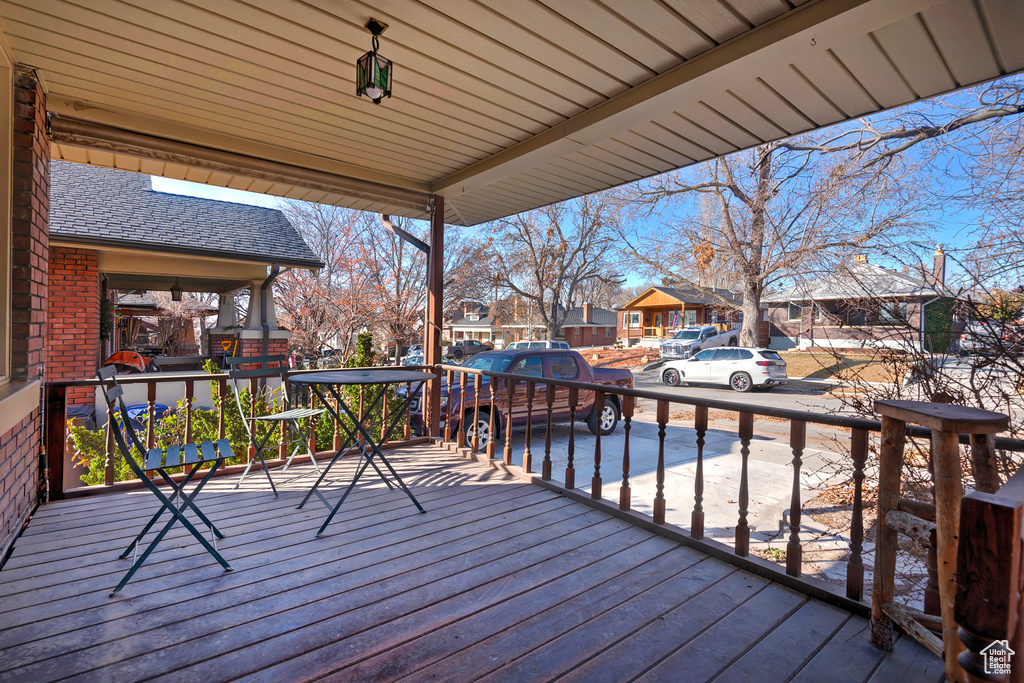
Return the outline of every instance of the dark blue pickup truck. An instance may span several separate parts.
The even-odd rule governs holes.
[[[527,410],[526,381],[534,380],[532,422],[533,426],[545,425],[547,418],[545,377],[628,388],[634,386],[631,371],[623,369],[592,368],[577,351],[561,349],[519,349],[483,352],[472,357],[462,367],[494,372],[505,372],[523,376],[523,381],[517,382],[513,400],[512,426],[525,427]],[[464,401],[458,376],[452,390],[444,383],[441,390],[442,428],[449,413],[449,401],[451,406],[453,432],[460,428],[466,430],[467,439],[471,439],[474,432],[473,420],[475,400],[472,374],[466,377],[466,395]],[[580,390],[576,410],[576,420],[585,421],[593,433],[609,434],[613,432],[621,415],[618,395],[606,395],[604,405],[595,411],[593,391]],[[491,378],[484,376],[482,380],[480,400],[479,443],[482,449],[490,439],[490,416]],[[508,406],[507,379],[495,378],[495,406],[498,412],[494,439],[498,440],[507,424]],[[570,419],[568,388],[556,386],[551,421],[566,422]],[[411,408],[412,428],[422,432],[421,402],[417,401]]]

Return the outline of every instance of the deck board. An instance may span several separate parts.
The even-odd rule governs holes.
[[[126,492],[49,504],[36,513],[0,575],[0,680],[232,680],[529,681],[559,678],[583,681],[763,680],[765,661],[772,661],[772,678],[807,680],[934,680],[942,661],[904,637],[888,655],[867,645],[866,621],[496,469],[425,445],[394,450],[388,455],[428,512],[420,515],[401,491],[390,491],[373,475],[361,482],[320,540],[313,537],[327,510],[314,497],[302,511],[295,508],[313,479],[311,465],[300,466],[274,478],[282,495],[275,499],[258,475],[235,491],[235,478],[213,479],[198,501],[226,536],[218,546],[235,570],[225,573],[185,531],[174,530],[118,597],[108,595],[129,563],[116,557],[159,505],[148,491]],[[356,464],[342,460],[330,486],[333,500]]]

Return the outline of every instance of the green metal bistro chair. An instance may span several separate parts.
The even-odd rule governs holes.
[[[225,357],[228,373],[238,408],[250,440],[250,446],[255,450],[255,456],[248,464],[235,486],[239,487],[255,462],[260,462],[275,496],[278,494],[263,455],[267,445],[275,432],[274,428],[267,429],[263,436],[258,435],[259,429],[253,423],[286,423],[286,428],[299,436],[282,470],[286,471],[299,451],[304,448],[317,472],[321,471],[315,455],[309,446],[309,438],[314,423],[312,418],[322,414],[325,410],[303,407],[291,408],[286,386],[288,366],[284,355],[273,356]],[[240,393],[239,380],[248,380],[251,388],[253,377],[263,380],[274,378],[280,380],[285,411],[263,416],[252,416],[243,406]],[[306,423],[304,429],[299,421],[304,419]],[[254,368],[240,369],[244,366],[257,366]]]
[[[115,596],[128,582],[175,524],[179,521],[225,569],[230,571],[231,567],[216,549],[216,539],[225,537],[199,508],[194,501],[201,490],[226,459],[234,456],[227,440],[161,448],[146,449],[136,435],[123,398],[123,388],[117,383],[115,367],[102,368],[98,374],[106,403],[110,407],[114,424],[110,425],[119,450],[135,476],[161,501],[161,507],[119,557],[125,558],[133,554],[133,564],[110,595]],[[157,522],[166,509],[172,516],[140,555],[138,550],[146,534]],[[212,543],[185,517],[185,510],[193,512],[210,530]],[[156,471],[173,492],[170,498],[146,475]],[[186,495],[185,488],[204,465],[212,465],[190,494]],[[165,469],[180,466],[187,471],[181,482],[175,482]],[[141,464],[135,460],[131,445],[144,457]]]

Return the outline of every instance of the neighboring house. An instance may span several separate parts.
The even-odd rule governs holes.
[[[218,325],[209,334],[210,355],[223,356],[223,343],[229,343],[237,354],[249,347],[262,347],[261,286],[268,278],[268,267],[319,269],[323,265],[283,214],[277,210],[152,191],[151,179],[146,175],[54,160],[50,168],[48,293],[45,353],[48,380],[59,381],[92,377],[106,353],[118,350],[118,334],[101,341],[100,302],[113,292],[154,291],[214,292],[220,295]],[[270,329],[268,345],[272,352],[285,353],[290,333],[277,327],[271,288],[268,288],[267,322]],[[245,322],[235,321],[235,292],[249,290],[249,311]],[[93,390],[72,388],[70,401],[91,402]]]
[[[572,348],[613,345],[617,338],[616,311],[597,307],[590,303],[586,303],[581,307],[575,307],[569,310],[562,326],[562,335]]]
[[[742,323],[741,296],[727,289],[713,289],[714,293],[736,303],[732,306],[725,306],[710,293],[684,285],[675,287],[652,287],[632,300],[617,308],[617,335],[622,339],[635,340],[643,338],[658,339],[672,335],[678,328],[715,323]]]
[[[953,336],[953,305],[956,296],[944,287],[945,255],[940,245],[934,256],[933,271],[916,278],[908,272],[896,272],[868,262],[866,255],[858,255],[849,268],[807,281],[780,293],[764,298],[770,327],[770,349],[802,348],[878,348],[946,350]]]
[[[464,302],[463,307],[463,317],[449,325],[450,339],[454,341],[477,340],[482,342],[499,343],[503,340],[501,326],[494,323],[490,315],[488,306],[476,303]]]

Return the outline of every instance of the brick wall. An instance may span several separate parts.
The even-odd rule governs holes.
[[[610,346],[614,345],[616,338],[616,329],[609,327],[572,327],[568,328],[563,328],[563,335],[572,348],[594,346]],[[611,334],[606,333],[611,329]],[[621,326],[621,319],[619,323]]]
[[[32,511],[37,499],[37,493],[40,480],[38,454],[41,425],[40,410],[35,410],[8,432],[0,437],[0,559],[2,557],[19,532],[25,520]]]
[[[55,247],[51,251],[49,269],[49,295],[47,305],[47,379],[53,381],[90,378],[94,376],[100,360],[100,286],[97,266],[98,252],[86,249]],[[95,391],[84,387],[73,387],[68,389],[67,404],[92,404]]]
[[[11,249],[11,291],[12,295],[11,346],[11,373],[14,380],[43,379],[45,351],[48,243],[49,152],[45,126],[45,95],[32,72],[16,69],[14,76],[12,135],[13,149]],[[6,433],[0,436],[0,557],[9,548],[38,499],[40,476],[38,455],[41,438],[40,410],[34,409]]]

